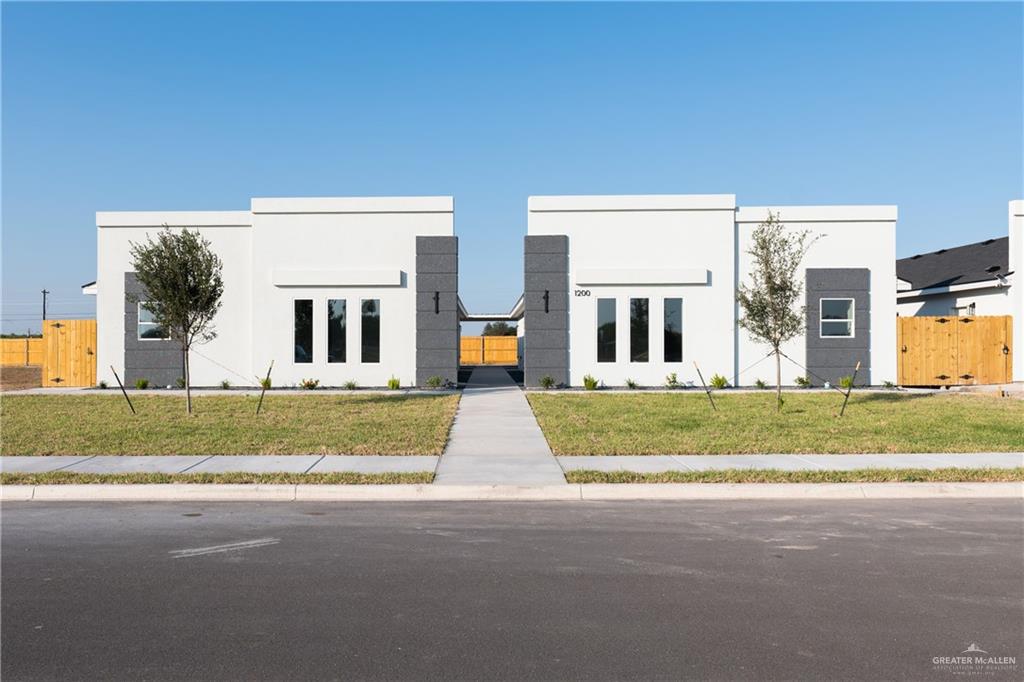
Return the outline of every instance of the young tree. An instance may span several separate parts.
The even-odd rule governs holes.
[[[511,325],[504,321],[498,321],[496,322],[489,322],[485,324],[482,333],[483,336],[514,336],[517,334],[517,330],[515,326]]]
[[[803,279],[800,272],[801,262],[815,239],[808,231],[788,232],[776,214],[769,213],[767,220],[754,229],[748,254],[753,258],[749,284],[741,283],[737,292],[737,301],[743,313],[738,324],[753,336],[771,347],[776,359],[777,411],[782,408],[781,383],[781,345],[801,333],[805,325],[805,306],[797,306],[803,292]]]
[[[167,330],[171,338],[179,342],[183,352],[187,411],[192,412],[189,353],[193,344],[206,342],[216,337],[213,320],[220,307],[223,288],[221,259],[212,251],[209,241],[189,229],[174,233],[165,224],[165,229],[158,233],[155,241],[149,237],[145,243],[130,245],[136,277],[145,292],[145,305],[160,326]]]

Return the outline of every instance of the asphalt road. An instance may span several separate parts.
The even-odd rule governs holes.
[[[1017,669],[1001,666],[984,679],[1020,679],[1024,671],[1022,502],[1010,500],[915,500],[907,501],[594,503],[218,504],[7,504],[2,509],[2,676],[4,680],[315,679],[960,679],[932,659],[958,655],[974,642],[991,656],[1016,657]]]

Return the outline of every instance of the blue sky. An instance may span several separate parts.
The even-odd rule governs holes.
[[[735,193],[740,204],[898,203],[897,251],[900,256],[1006,234],[1007,201],[1024,196],[1023,4],[373,4],[4,4],[2,8],[2,271],[3,331],[38,329],[39,289],[51,289],[54,315],[90,315],[93,308],[78,286],[95,278],[95,210],[246,209],[252,196],[454,195],[460,247],[460,294],[471,310],[506,310],[520,293],[527,196],[534,194],[667,193]]]

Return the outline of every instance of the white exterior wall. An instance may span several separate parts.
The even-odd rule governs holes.
[[[252,294],[253,303],[252,352],[257,371],[264,374],[271,359],[275,361],[273,375],[276,385],[295,384],[305,378],[317,378],[322,385],[339,386],[352,379],[362,386],[384,386],[393,374],[404,386],[415,384],[416,365],[415,318],[416,236],[450,236],[454,235],[453,206],[450,198],[383,198],[379,199],[254,199],[252,203],[254,236]],[[381,308],[381,352],[379,364],[360,362],[360,299],[379,299]],[[314,300],[313,364],[294,364],[293,301],[298,298]],[[347,299],[346,363],[327,363],[326,300]],[[363,280],[362,273],[389,273],[401,271],[401,286],[337,286]],[[275,286],[274,271],[293,271],[297,280],[336,281],[336,285],[304,286]]]
[[[1017,200],[1009,202],[1009,268],[1012,273],[1011,280],[1011,313],[1013,317],[1013,373],[1015,381],[1024,381],[1024,200]]]
[[[1013,288],[1009,286],[992,286],[964,291],[902,298],[898,299],[897,309],[899,316],[940,316],[957,314],[954,308],[964,308],[974,303],[976,315],[1012,315],[1013,297]],[[961,310],[961,314],[967,314]]]
[[[742,207],[737,212],[738,250],[738,282],[747,281],[752,259],[748,253],[752,231],[766,219],[769,209],[787,229],[794,231],[807,230],[818,237],[803,261],[803,268],[868,268],[870,272],[871,300],[871,337],[870,344],[871,382],[876,385],[886,381],[896,382],[896,301],[895,242],[896,206],[774,206],[770,207]],[[758,377],[773,385],[775,378],[775,367],[771,358],[744,372],[747,367],[756,362],[770,350],[767,346],[757,343],[743,330],[739,330],[738,372],[740,385],[751,385]],[[806,338],[802,335],[783,345],[782,352],[806,366]],[[797,376],[804,376],[805,372],[784,359],[782,365],[782,380],[784,384],[793,384]]]
[[[194,386],[218,385],[224,378],[237,385],[255,385],[272,360],[274,386],[293,385],[305,378],[319,379],[322,385],[340,385],[351,379],[363,386],[383,386],[392,375],[408,386],[415,382],[416,356],[415,289],[416,266],[415,239],[418,235],[454,236],[453,202],[450,197],[299,199],[253,199],[251,211],[209,212],[98,212],[97,341],[98,378],[113,382],[110,365],[124,378],[124,273],[133,269],[129,246],[159,232],[164,227],[198,229],[223,261],[224,295],[215,323],[217,338],[196,348],[190,359]],[[373,298],[381,301],[381,355],[379,364],[360,362],[360,300]],[[347,300],[347,350],[345,363],[326,363],[326,300],[334,298]],[[314,300],[313,363],[294,364],[293,300],[306,298]]]
[[[568,235],[570,287],[569,308],[569,376],[571,385],[580,385],[587,373],[609,385],[623,385],[627,377],[645,385],[662,385],[668,373],[676,372],[680,381],[698,383],[694,362],[700,366],[706,380],[714,373],[725,375],[732,384],[751,385],[757,377],[774,383],[774,362],[767,360],[737,378],[736,374],[765,355],[770,349],[751,340],[737,325],[736,287],[749,270],[750,258],[746,253],[752,230],[767,217],[768,207],[736,209],[734,195],[669,195],[663,196],[531,197],[528,235]],[[871,272],[871,382],[896,381],[896,313],[895,236],[896,208],[891,206],[829,206],[825,207],[771,207],[791,229],[808,229],[821,236],[804,261],[805,268],[868,268]],[[629,362],[629,298],[650,299],[649,363]],[[683,361],[675,364],[663,362],[664,298],[683,298]],[[616,298],[616,363],[597,363],[596,323],[598,298]],[[806,339],[800,335],[782,350],[806,365]],[[806,372],[784,361],[782,382],[789,384]],[[706,270],[706,283],[642,284],[638,282],[672,280],[693,282]],[[575,296],[576,289],[590,291],[588,296]],[[593,283],[602,280],[616,280],[616,284]]]
[[[175,231],[187,228],[198,232],[210,241],[213,249],[223,260],[224,294],[216,322],[217,338],[198,346],[190,358],[192,378],[195,385],[214,385],[226,378],[236,385],[243,381],[202,356],[207,356],[242,373],[250,372],[251,240],[250,215],[248,211],[222,212],[97,212],[97,272],[96,295],[97,335],[97,381],[105,380],[112,386],[117,385],[110,369],[112,364],[123,381],[125,376],[124,320],[125,314],[124,272],[132,271],[131,243],[142,243],[162,230],[165,224]]]
[[[734,363],[733,327],[734,223],[735,197],[731,195],[696,195],[688,196],[582,197],[531,197],[527,232],[531,235],[569,235],[569,376],[571,385],[579,385],[588,373],[608,385],[623,385],[627,377],[645,385],[663,385],[667,374],[675,371],[680,381],[698,381],[693,362],[697,362],[707,378],[715,372],[731,376]],[[641,279],[647,271],[692,269],[709,271],[704,284],[654,284],[638,285],[598,284],[579,281],[583,271],[633,269]],[[663,300],[670,297],[683,298],[683,362],[663,363]],[[649,363],[630,362],[629,298],[650,298]],[[616,298],[616,363],[597,363],[596,323],[598,298]],[[574,296],[576,289],[590,290],[590,296]]]

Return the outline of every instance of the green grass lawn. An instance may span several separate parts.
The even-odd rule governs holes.
[[[267,395],[260,416],[255,415],[257,396],[202,396],[194,398],[194,415],[186,415],[183,397],[140,395],[132,398],[138,414],[133,416],[120,394],[103,395],[3,396],[0,400],[0,451],[4,455],[108,454],[115,455],[298,454],[441,454],[459,399],[458,395]]]
[[[868,469],[837,471],[820,470],[806,471],[794,471],[771,469],[733,469],[709,471],[671,471],[655,473],[619,471],[573,470],[565,473],[568,483],[879,483],[902,482],[1013,482],[1024,481],[1024,468],[944,468],[940,469],[874,468]]]
[[[720,411],[713,413],[703,393],[607,394],[549,394],[530,392],[528,398],[553,452],[560,455],[729,454],[742,453],[882,453],[1004,451],[1024,451],[1024,401],[981,396],[883,393],[853,394],[844,417],[837,417],[843,398],[839,393],[784,393],[785,405],[780,415],[774,410],[774,393],[719,393],[714,397]]]

